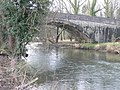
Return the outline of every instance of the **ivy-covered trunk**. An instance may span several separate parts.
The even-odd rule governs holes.
[[[8,35],[8,41],[9,49],[10,51],[14,51],[14,50],[16,46],[16,40],[12,35]]]
[[[26,45],[27,44],[31,41],[35,34],[39,31],[37,27],[40,27],[42,25],[48,10],[49,10],[48,7],[50,3],[49,0],[5,0],[0,2],[0,7],[3,7],[1,8],[0,9],[1,12],[2,10],[4,18],[4,22],[0,25],[5,25],[5,26],[7,29],[8,42],[10,53],[11,51],[14,56],[20,56],[25,53],[25,51],[24,49]]]

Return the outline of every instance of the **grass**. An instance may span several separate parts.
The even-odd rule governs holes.
[[[80,44],[81,48],[86,49],[94,49],[94,48],[96,44],[86,43],[82,44]]]
[[[107,43],[101,43],[97,44],[99,43],[96,44],[92,43],[88,43],[80,44],[80,48],[87,49],[96,49],[96,47],[98,47],[102,49],[106,49],[107,46],[118,46],[119,48],[120,44],[119,42],[109,42]]]

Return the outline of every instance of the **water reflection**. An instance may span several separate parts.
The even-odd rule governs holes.
[[[41,50],[37,48],[38,49],[32,49],[28,50],[29,57],[26,59],[28,59],[27,63],[41,72],[38,74],[39,80],[38,82],[39,84],[38,90],[120,90],[120,72],[119,74],[120,68],[120,63],[118,62],[113,62],[116,56],[111,54],[101,53],[103,52],[88,51],[84,51],[76,49],[55,49],[48,51]],[[114,58],[110,59],[109,58],[110,56]],[[120,61],[120,57],[116,57],[119,59]]]
[[[57,69],[60,65],[61,67],[60,57],[62,57],[62,54],[59,54],[58,49],[52,50],[49,52],[50,51],[46,51],[36,48],[38,49],[31,49],[27,51],[29,52],[26,52],[30,55],[29,56],[27,59],[27,63],[31,65],[37,69],[40,69],[46,71],[52,71],[56,70],[56,67]]]

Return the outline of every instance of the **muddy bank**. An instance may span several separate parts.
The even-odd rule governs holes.
[[[21,61],[18,62],[17,60],[13,59],[12,59],[8,56],[1,54],[0,55],[0,90],[30,90],[32,89],[34,85],[32,87],[31,83],[32,84],[38,79],[32,79],[31,81],[30,76],[27,75],[27,69],[25,68],[26,64],[25,64],[23,60],[23,62]]]

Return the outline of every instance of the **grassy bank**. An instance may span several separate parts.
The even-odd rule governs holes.
[[[77,48],[89,50],[100,50],[112,53],[119,54],[120,54],[120,42],[111,42],[107,43],[103,43],[95,44],[89,43],[79,44],[73,45]]]

